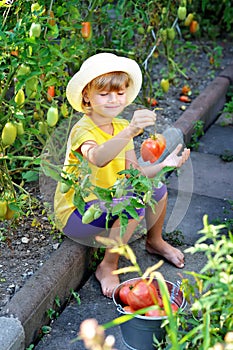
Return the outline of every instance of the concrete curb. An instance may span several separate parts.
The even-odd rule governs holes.
[[[47,315],[47,310],[51,308],[54,310],[58,309],[55,303],[55,298],[59,298],[60,303],[63,307],[65,305],[70,296],[70,290],[75,290],[80,286],[87,276],[88,266],[91,253],[91,248],[82,246],[68,239],[65,239],[58,250],[53,253],[50,258],[44,264],[25,284],[13,297],[7,305],[3,309],[1,313],[0,321],[1,326],[0,331],[0,338],[6,338],[5,343],[10,345],[12,342],[12,347],[3,347],[1,342],[0,350],[15,350],[13,343],[14,339],[20,337],[21,331],[18,327],[18,334],[16,335],[11,326],[11,333],[8,328],[7,323],[3,322],[6,318],[15,317],[22,326],[24,330],[24,341],[21,346],[17,350],[25,349],[23,344],[30,346],[40,334],[41,327],[49,323],[49,319]]]
[[[11,318],[7,317],[0,317],[0,349],[5,350],[19,350],[24,349],[25,341],[25,336],[24,329],[22,326],[20,321],[12,317]]]
[[[53,253],[48,261],[32,276],[3,309],[0,316],[0,350],[23,350],[38,338],[42,326],[48,324],[49,320],[46,312],[49,308],[56,309],[54,301],[57,296],[62,306],[64,307],[70,295],[70,289],[77,290],[86,278],[87,270],[93,248],[84,247],[66,238],[57,251]],[[189,107],[175,123],[174,128],[181,130],[185,143],[189,142],[194,129],[195,122],[199,120],[204,121],[204,129],[206,130],[217,118],[218,114],[223,107],[225,103],[226,94],[230,84],[233,82],[233,65],[230,65],[217,77],[207,87],[190,105]],[[10,321],[11,326],[7,325]]]
[[[219,112],[223,107],[225,103],[226,95],[228,89],[230,84],[233,84],[233,64],[231,64],[214,79],[195,100],[191,103],[189,107],[182,115],[174,124],[174,127],[180,129],[184,136],[184,141],[187,145],[190,142],[192,134],[194,131],[195,122],[202,120],[204,123],[204,130],[206,130],[217,118]]]

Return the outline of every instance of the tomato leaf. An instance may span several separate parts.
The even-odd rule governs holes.
[[[128,205],[128,206],[125,207],[126,212],[130,214],[130,216],[134,219],[139,220],[139,216],[136,210],[132,207]]]
[[[83,215],[85,211],[85,202],[80,194],[80,193],[75,192],[74,196],[73,197],[73,203],[81,215]]]

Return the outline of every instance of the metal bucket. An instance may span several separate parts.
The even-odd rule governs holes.
[[[156,317],[150,317],[138,315],[135,315],[132,319],[120,325],[122,336],[123,341],[128,348],[132,350],[155,350],[155,347],[153,346],[153,342],[154,335],[158,340],[160,342],[165,339],[166,334],[165,327],[161,328],[162,323],[168,316]],[[184,297],[182,292],[179,287],[179,283],[177,284],[167,281],[165,281],[170,295],[173,303],[177,304],[178,308],[184,309],[186,306],[186,301]],[[113,300],[115,304],[120,315],[124,315],[128,313],[124,311],[123,306],[124,306],[120,300],[119,296],[119,292],[122,286],[126,284],[134,283],[142,279],[140,278],[135,278],[126,281],[120,284],[114,289],[113,294]],[[155,286],[159,292],[159,288],[158,283],[155,278],[152,282]]]

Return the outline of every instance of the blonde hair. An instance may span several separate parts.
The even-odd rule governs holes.
[[[87,84],[84,88],[82,92],[82,107],[85,113],[88,114],[91,112],[91,107],[89,102],[85,102],[84,97],[85,93],[87,93],[93,88],[97,90],[97,91],[101,91],[106,90],[110,92],[114,91],[118,91],[124,88],[125,88],[129,87],[130,83],[130,78],[128,74],[124,72],[119,71],[121,72],[116,71],[118,72],[113,72],[107,73],[97,77]]]

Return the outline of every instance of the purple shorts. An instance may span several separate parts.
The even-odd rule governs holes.
[[[102,233],[106,228],[106,212],[104,209],[103,204],[102,206],[103,212],[99,218],[93,221],[89,224],[82,224],[82,216],[77,209],[73,211],[69,218],[67,223],[63,230],[63,233],[70,238],[75,240],[81,239],[89,237],[93,237],[98,234]],[[162,184],[160,188],[155,188],[152,196],[155,201],[158,202],[163,198],[167,191],[166,185]],[[99,203],[101,208],[101,203],[97,200],[93,200],[86,203],[85,208],[85,212],[92,204]],[[134,210],[136,210],[139,216],[145,216],[145,208],[138,208]],[[108,227],[110,228],[118,217],[112,217],[108,223]],[[113,199],[116,203],[124,199],[118,198],[120,199]],[[129,219],[133,219],[126,211],[125,213]],[[126,196],[123,198],[125,199],[128,197]]]

